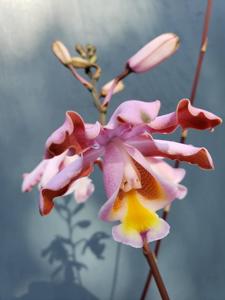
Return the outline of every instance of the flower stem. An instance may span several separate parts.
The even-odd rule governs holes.
[[[93,75],[90,71],[89,77],[93,80],[91,80],[92,82],[91,83],[81,76],[77,71],[72,65],[68,65],[68,67],[73,75],[84,87],[88,89],[92,96],[93,102],[95,106],[99,113],[99,120],[101,124],[105,124],[107,108],[102,106],[100,99],[100,95],[98,93],[96,89],[96,79],[93,78]]]
[[[92,87],[91,83],[90,83],[77,72],[76,68],[75,68],[70,64],[69,63],[68,67],[70,70],[73,76],[86,88],[90,91],[92,88]]]
[[[91,92],[93,100],[93,102],[95,106],[99,113],[99,122],[103,125],[105,125],[106,121],[107,108],[104,108],[101,104],[100,100],[100,96],[97,91],[96,88],[96,80],[94,79],[92,79],[92,87]]]
[[[146,240],[144,240],[143,251],[144,256],[145,256],[148,263],[151,268],[152,273],[159,291],[162,300],[168,300],[170,299],[167,291],[163,281],[157,265],[154,254],[152,252]],[[141,297],[141,300],[145,299]]]
[[[114,89],[116,88],[117,84],[131,73],[131,70],[129,68],[125,68],[118,76],[116,76],[112,85],[104,100],[103,101],[102,106],[104,107],[108,107],[110,101],[112,97]]]
[[[205,13],[203,29],[202,33],[201,44],[199,53],[198,60],[192,85],[190,100],[190,101],[192,105],[195,101],[198,85],[201,71],[204,57],[207,49],[208,37],[209,24],[212,8],[212,0],[208,0],[206,9]],[[141,300],[145,300],[147,295],[148,290],[150,287],[151,282],[152,278],[154,275],[152,269],[151,269],[146,280],[146,282],[142,293]],[[185,143],[187,138],[188,131],[187,130],[183,130],[180,139],[180,143]],[[156,257],[158,256],[161,244],[161,240],[158,240],[155,245],[155,247],[154,252]],[[170,206],[168,206],[164,209],[162,217],[165,220],[169,219],[168,218],[169,213],[170,209]],[[180,161],[176,161],[174,165],[174,168],[178,168],[180,165]]]

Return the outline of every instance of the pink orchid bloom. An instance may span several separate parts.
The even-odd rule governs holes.
[[[166,33],[158,36],[152,40],[142,48],[134,55],[128,60],[127,65],[130,70],[136,73],[140,73],[148,71],[156,66],[175,53],[179,46],[179,37],[172,33]]]
[[[176,198],[181,199],[186,195],[187,189],[180,183],[186,172],[182,169],[173,169],[163,158],[184,161],[191,164],[195,164],[204,169],[213,169],[213,162],[211,156],[205,148],[182,144],[165,140],[153,139],[154,133],[170,133],[180,126],[184,129],[193,128],[202,130],[214,128],[222,122],[219,117],[207,111],[193,107],[187,99],[182,99],[178,104],[175,112],[159,117],[160,101],[146,102],[135,100],[126,101],[119,106],[113,114],[106,126],[101,126],[98,122],[93,125],[86,125],[80,116],[75,112],[67,112],[65,123],[49,137],[46,143],[46,158],[56,157],[68,150],[67,155],[79,155],[79,158],[67,165],[42,187],[40,195],[40,211],[42,215],[48,214],[54,206],[53,199],[68,192],[75,181],[92,172],[94,163],[102,158],[104,185],[108,199],[101,209],[99,215],[102,220],[111,221],[120,221],[119,225],[114,226],[112,232],[115,240],[135,247],[142,247],[144,237],[149,242],[165,237],[169,231],[169,225],[156,215],[156,211],[168,205]]]
[[[25,173],[23,176],[24,178],[22,186],[22,192],[30,192],[35,185],[39,184],[39,188],[41,188],[47,184],[53,177],[72,162],[76,161],[76,160],[80,161],[79,155],[69,156],[67,154],[67,150],[61,154],[50,159],[45,159],[40,162],[33,171],[29,173]],[[91,179],[85,175],[85,171],[82,177],[76,180],[70,187],[63,196],[70,195],[72,192],[77,203],[82,203],[86,201],[91,195],[94,191],[94,186]]]

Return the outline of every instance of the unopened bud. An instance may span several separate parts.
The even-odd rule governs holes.
[[[107,95],[111,88],[113,84],[114,80],[114,79],[104,85],[101,89],[101,96],[105,97]],[[115,94],[123,90],[124,89],[124,85],[122,81],[119,81],[113,91],[113,94]]]
[[[52,46],[52,50],[55,55],[59,60],[61,63],[65,65],[68,64],[71,59],[71,56],[68,50],[64,45],[63,43],[59,41],[54,41],[56,42],[53,42]]]
[[[89,61],[93,64],[95,64],[97,60],[97,55],[96,54],[92,56],[89,58]]]
[[[87,54],[89,58],[96,54],[96,47],[93,45],[89,44],[86,46]]]
[[[80,57],[72,57],[70,61],[67,63],[73,65],[73,67],[78,68],[84,68],[82,69],[89,68],[91,65],[91,63],[85,59],[84,59]]]
[[[151,41],[142,48],[133,56],[129,59],[127,63],[127,67],[132,71],[136,73],[140,73],[145,72],[151,69],[162,62],[176,52],[176,51],[179,47],[179,37],[176,35],[172,33],[166,33],[157,37]]]
[[[86,58],[87,55],[86,54],[85,48],[80,44],[76,44],[75,47],[75,49],[77,52],[81,57]]]

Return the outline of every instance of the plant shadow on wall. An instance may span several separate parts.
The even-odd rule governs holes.
[[[18,298],[13,298],[13,300],[38,300],[42,299],[47,300],[73,300],[71,299],[94,300],[98,298],[92,294],[83,286],[81,274],[83,270],[88,270],[88,266],[79,260],[79,257],[89,251],[99,260],[104,260],[104,251],[106,246],[105,242],[110,236],[102,231],[97,231],[88,238],[75,239],[76,235],[75,234],[76,229],[86,229],[91,226],[91,222],[87,219],[81,220],[76,220],[79,213],[84,208],[85,204],[76,204],[67,196],[61,204],[56,203],[55,206],[56,210],[60,217],[66,224],[68,234],[67,237],[58,235],[53,239],[47,247],[43,249],[41,255],[44,259],[48,259],[48,263],[54,268],[50,276],[50,281],[39,281],[31,283],[26,294]]]

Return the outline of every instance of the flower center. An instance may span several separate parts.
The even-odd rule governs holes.
[[[139,189],[142,187],[141,183],[141,179],[140,174],[134,163],[130,157],[126,154],[125,153],[124,158],[125,164],[123,178],[120,189],[124,191],[124,192],[128,192],[133,189]]]

